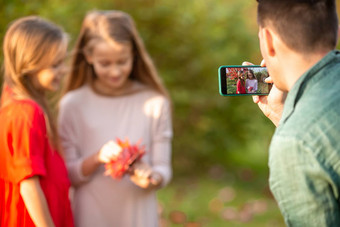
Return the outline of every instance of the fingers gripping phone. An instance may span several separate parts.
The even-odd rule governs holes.
[[[268,95],[272,87],[272,84],[266,83],[265,80],[269,75],[266,67],[257,66],[251,65],[253,66],[220,66],[218,70],[219,80],[219,91],[222,96],[233,96],[256,95]]]

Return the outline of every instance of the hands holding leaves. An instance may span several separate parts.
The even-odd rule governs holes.
[[[157,186],[161,184],[162,178],[160,174],[153,172],[151,166],[141,160],[141,159],[145,152],[144,147],[139,145],[139,143],[132,145],[131,146],[128,140],[122,141],[117,138],[117,142],[111,141],[104,145],[100,151],[98,155],[98,159],[105,163],[106,172],[104,173],[107,175],[111,175],[112,178],[116,179],[120,179],[126,174],[130,174],[130,180],[138,186],[142,188],[148,188],[152,186]]]

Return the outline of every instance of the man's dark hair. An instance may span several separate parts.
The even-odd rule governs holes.
[[[334,49],[337,43],[338,25],[338,19],[336,11],[336,5],[335,0],[258,0],[258,24],[262,27],[270,24],[286,45],[295,50],[302,53],[310,53],[314,51],[322,51]]]

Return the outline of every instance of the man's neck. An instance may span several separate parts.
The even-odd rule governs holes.
[[[285,64],[283,65],[283,69],[282,69],[285,74],[287,90],[290,91],[298,79],[305,73],[309,70],[316,64],[326,55],[327,55],[328,51],[324,51],[326,52],[320,52],[313,54],[304,54],[296,53],[292,52],[285,60]],[[284,65],[288,66],[290,67],[284,67]]]

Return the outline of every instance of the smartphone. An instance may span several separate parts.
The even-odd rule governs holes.
[[[269,75],[266,67],[262,67],[257,65],[253,65],[249,66],[220,66],[218,70],[219,84],[219,91],[222,96],[234,96],[257,95],[268,95],[273,85],[265,82],[265,80]]]

